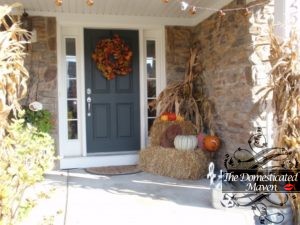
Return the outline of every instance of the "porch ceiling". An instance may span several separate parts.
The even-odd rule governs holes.
[[[180,9],[180,0],[170,0],[167,4],[162,2],[162,0],[94,0],[94,5],[90,7],[86,5],[86,0],[63,0],[63,5],[60,7],[56,6],[54,0],[18,0],[18,2],[22,3],[24,7],[29,14],[39,15],[52,14],[76,14],[89,15],[112,16],[124,16],[147,17],[153,18],[182,20],[193,25],[206,18],[214,12],[209,10],[199,10],[196,15],[192,16],[187,12]],[[185,0],[192,5],[220,9],[233,0]],[[4,0],[4,3],[11,4],[17,1],[15,0]]]

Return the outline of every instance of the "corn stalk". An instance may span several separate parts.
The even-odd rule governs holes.
[[[183,81],[178,81],[168,85],[160,94],[157,99],[150,104],[150,107],[155,109],[158,111],[158,115],[161,115],[166,112],[174,112],[178,115],[184,116],[185,120],[190,120],[194,125],[198,132],[202,132],[205,128],[209,133],[214,134],[212,126],[212,122],[213,118],[212,109],[213,109],[212,104],[206,96],[204,88],[204,79],[202,75],[203,69],[199,70],[200,66],[196,63],[197,57],[199,51],[198,47],[190,50],[190,56],[189,60],[187,64],[187,69]],[[195,70],[196,65],[198,70]]]
[[[20,22],[15,20],[12,16],[9,15],[13,9],[13,8],[20,7],[19,3],[9,6],[5,5],[0,7],[0,139],[3,137],[5,128],[7,125],[7,117],[12,111],[15,116],[20,109],[19,100],[24,97],[27,91],[27,87],[26,82],[29,76],[28,72],[24,66],[25,49],[24,45],[28,39],[29,33],[25,30],[20,27]]]
[[[271,95],[272,103],[276,125],[275,141],[274,145],[280,147],[284,147],[293,153],[288,160],[291,169],[300,169],[300,89],[300,69],[299,42],[298,36],[295,31],[292,32],[288,40],[284,42],[277,38],[275,34],[272,26],[270,26],[271,53],[269,59],[272,66],[270,73],[270,82],[267,86],[260,90],[260,92],[264,93],[263,97],[260,99],[259,104],[264,105],[268,97]],[[295,199],[291,198],[292,206],[294,213],[295,224],[300,224],[300,195],[299,193]]]

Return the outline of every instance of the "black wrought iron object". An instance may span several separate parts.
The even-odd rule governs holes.
[[[226,208],[241,207],[250,207],[258,218],[261,224],[266,224],[270,223],[277,224],[281,224],[285,218],[281,209],[286,206],[290,198],[296,198],[295,192],[300,192],[300,187],[298,179],[300,179],[299,170],[299,162],[295,160],[291,151],[284,148],[275,147],[269,148],[265,137],[261,128],[257,128],[257,132],[250,136],[248,142],[249,148],[238,148],[231,155],[226,153],[224,163],[226,170],[218,176],[213,172],[214,166],[210,165],[208,176],[211,180],[211,184],[217,179],[222,181],[222,199],[220,199],[221,205]],[[272,211],[268,209],[272,207]]]

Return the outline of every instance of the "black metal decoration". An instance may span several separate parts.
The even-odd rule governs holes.
[[[257,128],[256,134],[251,135],[248,141],[249,148],[238,148],[232,155],[226,154],[224,162],[224,165],[227,171],[221,173],[218,177],[214,174],[213,169],[209,167],[209,171],[208,178],[211,178],[211,182],[222,177],[222,198],[220,201],[222,206],[228,208],[243,206],[243,207],[248,206],[251,208],[261,224],[281,224],[285,218],[281,210],[281,207],[286,206],[290,198],[296,198],[295,192],[299,192],[300,190],[298,179],[299,169],[299,163],[294,159],[292,151],[284,148],[273,147],[268,149],[266,139],[261,128]],[[249,183],[257,185],[261,187],[267,184],[271,186],[273,185],[279,188],[275,191],[257,190],[251,191],[243,189]],[[257,182],[252,180],[250,182],[240,178],[244,176],[243,174],[259,178]],[[288,176],[294,179],[289,180],[285,179],[277,181],[270,179],[277,176],[282,177]],[[267,208],[274,205],[275,211]],[[281,197],[280,199],[276,198],[280,192]],[[261,177],[266,178],[267,182],[264,180],[260,180]],[[235,177],[229,180],[228,177]]]

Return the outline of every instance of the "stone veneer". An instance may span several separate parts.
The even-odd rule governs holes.
[[[186,68],[187,61],[189,57],[190,49],[189,51],[192,35],[192,29],[189,27],[184,27],[178,26],[168,27],[167,25],[166,30],[166,71],[168,71],[167,76],[167,83],[174,81],[181,80],[185,72]]]
[[[167,75],[168,81],[182,79],[184,72],[183,66],[185,66],[188,59],[188,48],[197,42],[201,49],[197,61],[203,65],[205,70],[204,74],[208,96],[213,102],[215,106],[215,114],[214,123],[217,135],[222,139],[222,147],[216,155],[216,159],[217,165],[222,167],[226,153],[232,153],[239,147],[248,147],[247,142],[251,132],[258,126],[266,127],[266,121],[258,118],[259,112],[253,112],[253,105],[256,99],[255,93],[266,81],[266,76],[270,66],[268,62],[269,49],[268,28],[268,19],[273,16],[274,10],[274,3],[271,1],[268,5],[252,7],[252,14],[245,16],[243,11],[228,12],[225,16],[220,18],[217,12],[194,27],[166,27],[167,45]],[[244,7],[245,3],[242,1],[234,1],[224,8]],[[180,60],[181,66],[179,67],[174,59],[177,55],[181,55]],[[172,36],[172,42],[177,44],[171,50],[169,36]],[[265,43],[258,47],[254,47],[254,44]],[[191,37],[190,43],[185,41]],[[176,70],[174,73],[174,68],[181,68]],[[176,51],[175,57],[172,52]]]
[[[45,109],[49,110],[51,112],[54,124],[55,130],[53,131],[53,135],[56,139],[57,135],[57,120],[58,111],[57,107],[58,103],[57,88],[57,60],[56,27],[56,18],[52,17],[43,17],[38,16],[34,17],[31,17],[32,21],[33,27],[37,32],[37,41],[28,46],[28,56],[26,59],[25,64],[28,70],[29,70],[30,78],[28,85],[28,96],[26,100],[26,105],[34,101],[38,101],[42,103]]]

